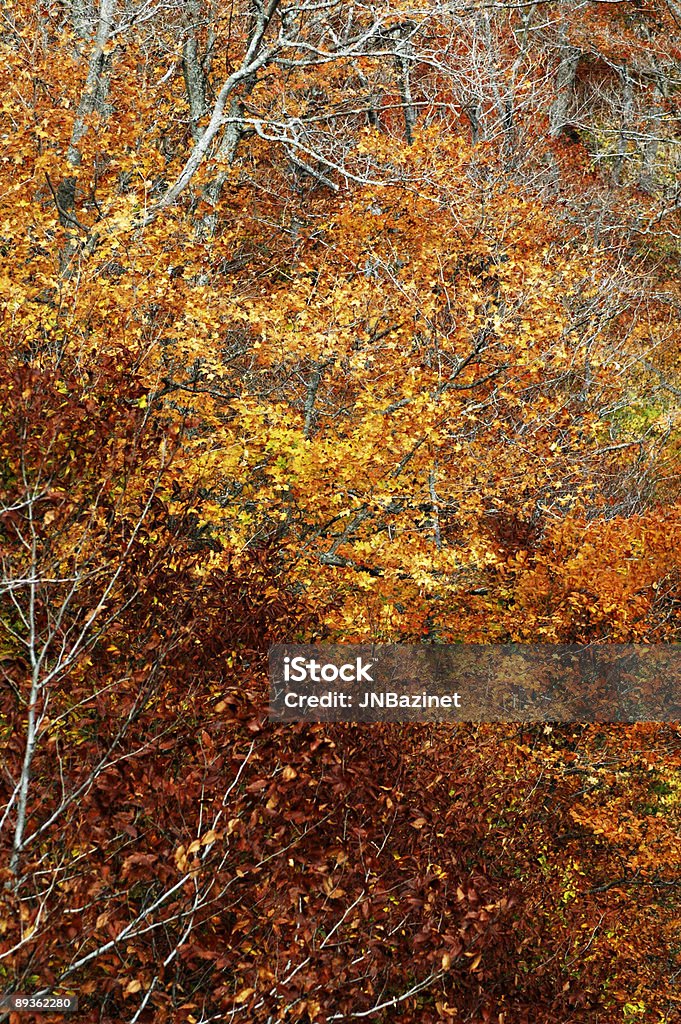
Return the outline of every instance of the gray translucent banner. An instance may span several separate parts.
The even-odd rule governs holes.
[[[468,645],[307,645],[285,644],[270,648],[270,718],[277,721],[342,722],[602,722],[681,721],[681,644],[639,645]]]

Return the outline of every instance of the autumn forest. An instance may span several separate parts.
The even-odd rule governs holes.
[[[78,996],[76,1013],[19,1014],[4,1002],[0,1020],[79,1020],[92,1024],[333,1024],[674,1024],[681,1019],[681,735],[678,724],[280,724],[267,719],[267,651],[273,643],[675,644],[681,633],[681,4],[675,0],[375,0],[12,0],[0,12],[0,994]]]

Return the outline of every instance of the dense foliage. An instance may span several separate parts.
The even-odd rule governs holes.
[[[679,728],[675,725],[559,727],[275,725],[267,721],[266,649],[276,641],[677,643],[681,621],[679,466],[679,125],[681,8],[674,0],[604,3],[343,4],[112,0],[32,3],[16,0],[0,22],[2,136],[0,208],[0,672],[0,989],[78,993],[83,1021],[440,1022],[556,1024],[677,1021],[681,1002]]]

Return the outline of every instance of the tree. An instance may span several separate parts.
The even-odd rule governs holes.
[[[2,25],[5,188],[0,193],[2,345],[2,808],[3,875],[0,962],[11,990],[79,989],[85,1020],[276,1020],[533,1021],[671,1019],[675,996],[678,731],[674,727],[466,728],[276,726],[266,722],[265,650],[275,640],[674,642],[679,631],[677,303],[674,5],[409,6],[140,4],[14,5]],[[637,931],[650,954],[644,966],[633,959]]]

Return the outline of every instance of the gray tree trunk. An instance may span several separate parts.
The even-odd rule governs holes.
[[[568,116],[574,97],[574,85],[581,52],[572,46],[565,45],[562,57],[556,75],[556,95],[549,112],[550,125],[549,134],[552,138],[559,136],[569,122]]]

